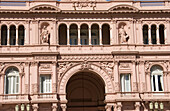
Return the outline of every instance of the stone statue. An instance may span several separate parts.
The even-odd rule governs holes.
[[[129,37],[126,32],[123,25],[122,24],[119,30],[119,33],[120,43],[127,43],[129,38]]]
[[[49,43],[49,31],[48,31],[46,26],[44,26],[42,30],[42,33],[40,35],[41,39],[41,43]]]

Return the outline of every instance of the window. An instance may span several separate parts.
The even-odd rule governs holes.
[[[16,45],[16,28],[13,24],[11,27],[10,25],[10,45]]]
[[[157,44],[156,35],[156,25],[152,25],[151,28],[151,38],[152,44]]]
[[[1,45],[7,45],[7,26],[5,25],[4,24],[1,28]]]
[[[131,85],[130,74],[121,74],[120,78],[121,80],[121,91],[124,92],[131,92]]]
[[[8,69],[7,68],[5,79],[5,89],[6,87],[5,92],[7,94],[15,94],[19,93],[19,72],[17,68],[13,67]]]
[[[148,44],[148,25],[144,25],[143,28],[143,42],[144,44]]]
[[[151,81],[152,91],[159,92],[159,91],[163,91],[163,72],[162,67],[158,66],[153,66],[151,69]]]
[[[18,45],[24,45],[24,41],[25,31],[24,33],[25,30],[23,25],[20,25],[18,29]]]
[[[51,93],[51,75],[41,75],[40,78],[40,93]]]

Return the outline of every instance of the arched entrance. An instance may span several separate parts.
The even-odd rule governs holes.
[[[92,72],[84,71],[83,72],[79,72],[73,75],[69,80],[66,87],[66,97],[68,101],[67,106],[67,111],[105,111],[105,102],[104,104],[105,96],[105,86],[104,82],[101,77],[100,77],[96,74]]]

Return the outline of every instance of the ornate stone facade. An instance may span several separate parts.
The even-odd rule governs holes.
[[[63,0],[59,1],[53,0],[46,0],[16,1],[1,0],[0,5],[0,95],[0,111],[21,111],[24,105],[24,111],[88,111],[146,111],[150,110],[163,111],[170,111],[170,93],[170,51],[170,19],[169,15],[170,11],[170,1],[166,0],[145,1],[141,0],[115,0],[111,1],[99,0]]]

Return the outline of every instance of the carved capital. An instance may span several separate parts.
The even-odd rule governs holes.
[[[39,62],[35,61],[33,62],[31,62],[31,66],[38,66]]]
[[[38,104],[34,104],[32,105],[33,111],[38,111]]]
[[[25,66],[28,66],[32,63],[29,62],[25,62]]]
[[[135,102],[135,109],[139,111],[140,109],[140,105],[141,107],[140,102]]]
[[[57,111],[57,103],[53,103],[52,106],[52,111]]]

